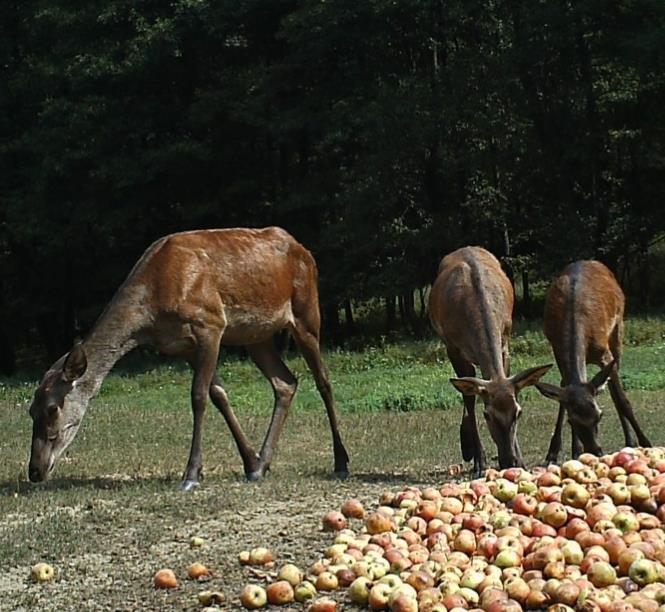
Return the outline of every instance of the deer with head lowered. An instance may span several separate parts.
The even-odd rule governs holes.
[[[429,300],[429,316],[433,327],[444,343],[453,368],[458,377],[449,380],[463,394],[464,410],[460,431],[460,439],[463,458],[467,461],[473,459],[475,476],[480,476],[485,468],[486,461],[475,416],[476,395],[480,396],[484,403],[484,418],[497,447],[500,468],[524,465],[516,434],[517,422],[522,410],[517,400],[518,391],[534,384],[551,368],[551,364],[527,369],[513,376],[509,375],[509,348],[514,300],[514,291],[498,260],[488,251],[480,247],[463,247],[442,258]],[[483,378],[476,378],[475,365],[480,367]]]
[[[555,429],[545,461],[556,463],[560,449],[563,424],[566,414],[572,431],[572,454],[575,459],[583,450],[600,456],[599,422],[602,414],[596,399],[600,388],[607,382],[622,426],[626,446],[634,446],[633,428],[642,447],[652,445],[640,427],[620,381],[619,368],[621,359],[625,297],[612,272],[599,261],[586,260],[569,264],[547,291],[544,314],[544,331],[552,347],[561,376],[561,387],[540,381],[536,385],[542,394],[559,402],[559,410]],[[586,364],[596,364],[601,368],[591,380],[587,381]]]
[[[280,331],[289,330],[314,376],[316,384],[325,405],[332,432],[335,472],[346,473],[348,457],[340,436],[332,392],[319,347],[320,319],[316,265],[311,253],[283,229],[272,227],[263,229],[224,229],[183,232],[160,238],[145,251],[85,339],[52,365],[37,388],[29,411],[34,423],[28,476],[32,482],[45,481],[59,457],[74,439],[89,403],[99,389],[108,372],[123,355],[138,345],[151,345],[164,354],[183,357],[194,370],[191,392],[193,431],[189,456],[181,487],[188,491],[197,485],[202,471],[201,429],[208,396],[225,419],[238,448],[248,480],[259,478],[268,470],[297,387],[297,380],[284,363],[272,339]],[[253,450],[232,410],[216,369],[221,345],[242,345],[272,387],[275,397],[272,418],[259,454]]]

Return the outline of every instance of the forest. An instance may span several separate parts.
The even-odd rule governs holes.
[[[418,297],[431,284],[441,257],[457,247],[477,243],[495,252],[517,286],[521,313],[537,315],[537,292],[569,261],[582,258],[599,258],[618,275],[634,311],[665,307],[665,279],[658,259],[665,233],[665,3],[658,0],[224,0],[131,1],[127,0],[6,0],[0,6],[0,373],[9,374],[27,360],[51,360],[68,350],[76,336],[85,334],[143,251],[161,235],[196,228],[280,225],[310,249],[318,262],[325,337],[333,338],[354,319],[354,304],[380,303],[387,325],[398,325],[420,312]]]

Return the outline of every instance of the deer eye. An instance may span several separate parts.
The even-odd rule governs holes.
[[[48,437],[48,441],[53,442],[58,439],[59,433],[60,432],[56,432],[48,434],[47,439]]]

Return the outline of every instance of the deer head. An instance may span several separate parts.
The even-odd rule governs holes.
[[[601,455],[602,451],[599,441],[599,423],[602,416],[602,411],[597,402],[596,397],[606,382],[616,364],[614,360],[605,366],[588,382],[579,382],[570,384],[564,387],[560,387],[547,383],[539,382],[535,385],[544,396],[557,401],[565,408],[568,420],[576,436],[580,439],[585,452]]]
[[[528,369],[508,378],[499,378],[491,380],[486,380],[474,377],[450,378],[451,383],[461,392],[466,395],[479,395],[483,401],[485,406],[483,414],[491,435],[497,446],[499,464],[502,469],[515,466],[524,467],[524,462],[517,442],[516,433],[517,421],[521,413],[522,409],[517,400],[517,394],[525,387],[536,384],[539,379],[551,368],[553,364],[549,364]]]
[[[46,479],[53,468],[56,461],[73,440],[76,435],[82,417],[87,406],[87,401],[75,391],[77,382],[85,372],[87,367],[87,358],[82,346],[79,342],[68,354],[60,359],[48,370],[36,391],[29,412],[33,420],[33,429],[31,451],[28,474],[31,482],[40,482]]]

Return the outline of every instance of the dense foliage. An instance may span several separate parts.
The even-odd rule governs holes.
[[[38,0],[29,3],[5,2],[0,5],[0,368],[11,370],[16,346],[45,346],[51,357],[66,349],[77,331],[85,332],[148,243],[165,233],[201,227],[282,225],[313,250],[319,264],[324,306],[333,327],[338,309],[352,299],[387,298],[389,316],[398,295],[406,316],[412,310],[413,291],[430,283],[442,254],[464,244],[479,243],[493,250],[523,287],[523,299],[528,302],[530,281],[549,279],[567,260],[596,256],[612,266],[644,305],[656,295],[649,283],[648,253],[665,228],[665,209],[660,202],[665,184],[665,4],[656,0],[510,0],[370,0],[366,2],[311,0],[187,0],[131,2],[127,0]]]

